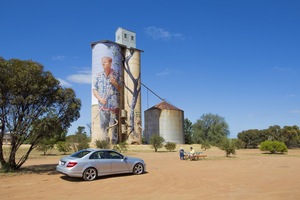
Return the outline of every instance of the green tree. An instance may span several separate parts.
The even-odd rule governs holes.
[[[142,136],[142,144],[147,144],[147,140],[146,137]]]
[[[206,150],[211,148],[211,147],[208,141],[206,140],[204,140],[201,145],[201,149],[204,149],[206,152]]]
[[[176,147],[176,143],[171,142],[167,142],[165,145],[165,148],[170,151],[173,151]]]
[[[82,149],[90,148],[89,147],[90,138],[87,135],[85,131],[85,127],[81,126],[78,126],[77,130],[75,134],[76,135],[71,135],[67,136],[67,140],[70,144],[74,152],[81,150]]]
[[[5,131],[10,132],[11,136],[10,152],[8,158],[4,156],[2,143],[4,134],[0,135],[0,162],[5,171],[9,171],[18,169],[24,164],[32,150],[45,138],[50,138],[56,134],[60,135],[70,127],[71,123],[80,117],[81,100],[77,99],[73,90],[69,88],[62,88],[59,83],[49,71],[44,71],[44,67],[39,63],[31,61],[24,61],[16,59],[6,60],[0,57],[0,109],[1,133]],[[25,141],[29,141],[29,148],[20,159],[16,162],[16,153],[19,148]]]
[[[272,154],[274,154],[278,152],[281,153],[287,152],[288,150],[287,151],[287,146],[282,142],[276,141],[272,141],[268,140],[263,142],[260,144],[260,150],[263,151],[268,151]]]
[[[220,149],[225,151],[226,155],[226,157],[229,157],[231,155],[236,155],[236,147],[235,140],[226,138],[220,143],[219,147]]]
[[[194,143],[192,141],[192,137],[193,135],[192,136],[193,131],[192,133],[193,127],[192,129],[193,125],[192,122],[187,118],[185,118],[184,121],[184,134],[185,144],[190,144]]]
[[[290,148],[293,146],[297,146],[295,145],[299,144],[300,138],[300,132],[299,127],[295,125],[296,126],[284,126],[281,132],[281,136],[282,140],[287,147]]]
[[[57,148],[59,152],[63,152],[63,154],[67,154],[66,153],[71,151],[70,144],[68,142],[64,141],[58,141],[56,144],[56,148]]]
[[[77,130],[76,135],[78,139],[78,150],[89,148],[90,137],[88,137],[86,131],[85,132],[85,127],[79,126]]]
[[[52,139],[44,139],[40,142],[39,143],[36,148],[38,151],[42,151],[44,156],[45,155],[46,155],[48,151],[48,150],[53,149],[56,142],[56,140]]]
[[[282,130],[280,126],[276,125],[272,126],[270,126],[267,130],[269,134],[269,137],[265,140],[271,140],[282,141],[283,139],[281,138],[281,134]],[[264,140],[260,142],[266,141]]]
[[[295,147],[299,146],[300,142],[300,132],[299,127],[295,125],[293,126],[285,126],[282,128],[277,125],[273,125],[275,126],[271,126],[267,129],[260,130],[254,129],[248,130],[238,133],[238,138],[245,143],[245,148],[257,148],[259,144],[267,140],[275,141],[284,142],[285,144],[288,148]]]
[[[257,148],[260,143],[262,142],[259,136],[260,134],[260,130],[255,129],[251,129],[249,130],[243,131],[239,133],[238,133],[237,137],[242,141],[245,143],[245,148]]]
[[[46,156],[47,151],[53,148],[54,148],[55,144],[59,141],[65,140],[66,132],[61,126],[59,126],[59,119],[58,119],[53,116],[51,119],[51,117],[45,118],[42,120],[37,120],[33,130],[32,131],[32,135],[29,139],[29,144],[30,142],[30,141],[35,139],[36,136],[40,135],[41,132],[49,132],[38,142],[37,146],[37,150],[42,151]],[[56,124],[58,124],[57,126],[52,126]]]
[[[151,136],[150,139],[150,147],[154,149],[155,151],[156,153],[158,149],[163,147],[163,142],[165,141],[164,138],[156,134],[155,134]]]
[[[229,128],[224,118],[216,114],[214,114],[208,113],[210,114],[206,114],[202,115],[200,119],[196,121],[196,122],[193,126],[194,141],[199,144],[203,143],[206,140],[211,144],[216,146],[225,138],[229,135]]]
[[[236,146],[236,149],[244,149],[245,147],[245,143],[239,139],[237,138],[232,139],[234,142]]]

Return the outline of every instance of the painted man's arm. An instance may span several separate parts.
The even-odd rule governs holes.
[[[106,104],[106,99],[101,97],[96,89],[93,89],[93,93],[94,95],[101,104],[104,105]]]

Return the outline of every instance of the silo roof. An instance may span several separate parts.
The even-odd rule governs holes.
[[[170,104],[165,101],[162,101],[162,102],[156,105],[149,109],[158,109],[165,110],[163,109],[170,110],[182,110]]]

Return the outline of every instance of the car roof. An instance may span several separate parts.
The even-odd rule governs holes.
[[[92,151],[92,152],[101,150],[104,151],[112,151],[117,152],[115,150],[111,149],[102,149],[92,148],[89,148],[85,149],[81,149],[83,150],[87,150]]]

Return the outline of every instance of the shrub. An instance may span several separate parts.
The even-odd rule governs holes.
[[[281,153],[287,152],[288,150],[287,151],[287,146],[282,142],[276,141],[272,141],[268,140],[263,142],[260,144],[260,150],[263,151],[268,151],[272,154],[274,154],[278,152]]]
[[[176,143],[171,142],[167,142],[165,145],[165,148],[170,151],[173,151],[176,147]]]
[[[165,141],[164,138],[156,134],[154,135],[152,135],[150,139],[150,146],[152,149],[153,147],[156,153],[158,149],[158,148],[162,148],[163,146],[163,142]]]
[[[201,149],[202,149],[206,150],[211,148],[210,144],[206,139],[201,145]]]
[[[79,144],[78,142],[77,149],[79,150],[86,149],[90,147],[88,141],[86,140],[81,141]]]
[[[66,153],[71,151],[71,149],[69,143],[64,141],[59,141],[58,143],[57,141],[56,148],[57,148],[59,152],[63,152],[63,154],[67,154]]]
[[[147,140],[143,135],[142,140],[142,144],[148,144]]]
[[[89,139],[86,135],[86,134],[81,133],[77,133],[74,135],[70,135],[66,137],[66,141],[70,144],[70,146],[74,152],[79,151],[79,150],[89,148],[89,144],[90,140]]]
[[[96,147],[100,149],[110,149],[110,144],[108,140],[96,140],[95,143]]]
[[[54,147],[55,143],[55,141],[50,139],[44,139],[40,142],[39,143],[36,148],[38,151],[42,151],[44,156],[45,155],[46,155],[48,150],[52,149]]]
[[[234,155],[236,154],[235,148],[236,149],[235,141],[231,139],[227,139],[227,138],[225,139],[221,142],[219,147],[220,149],[225,151],[226,155],[226,157],[230,156],[231,154]]]
[[[126,152],[128,149],[128,144],[125,142],[124,142],[114,145],[113,149],[121,153],[124,152]]]
[[[239,139],[233,139],[234,143],[235,143],[236,149],[244,149],[246,145],[244,144],[246,143]]]

